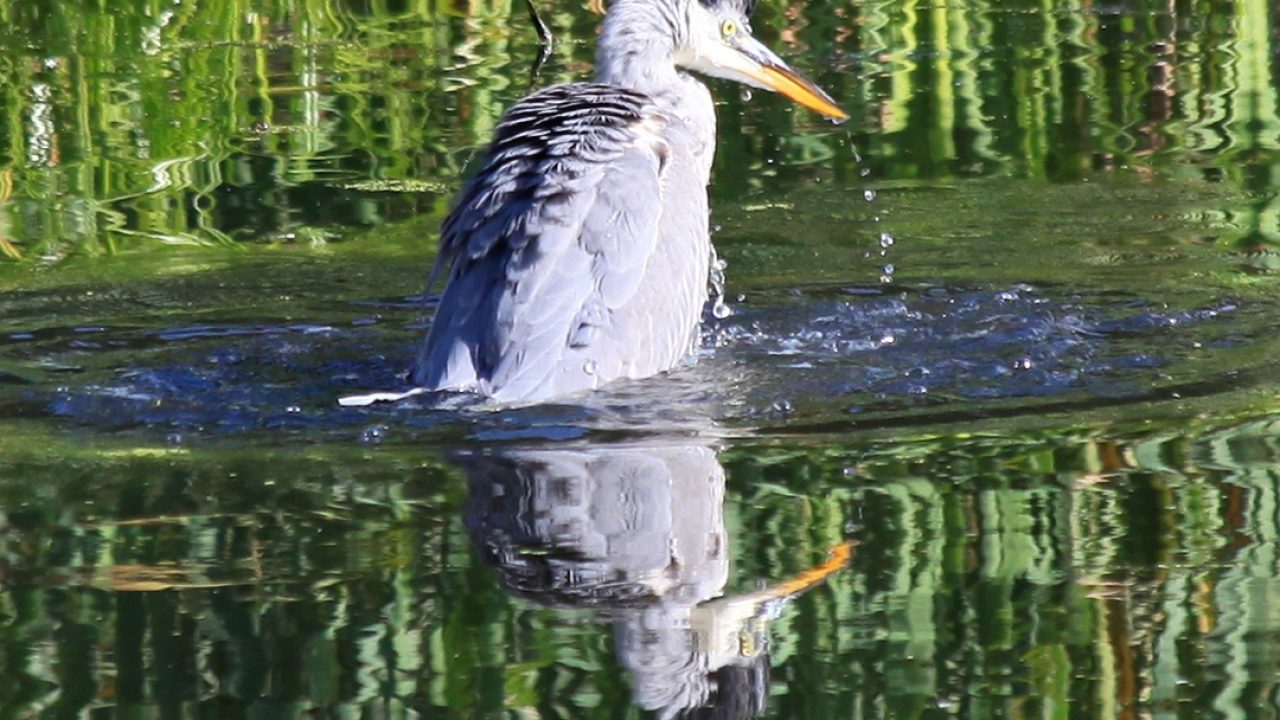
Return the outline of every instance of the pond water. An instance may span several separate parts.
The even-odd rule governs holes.
[[[539,5],[558,41],[544,66],[524,4],[318,0],[81,2],[33,0],[0,8],[0,441],[0,717],[393,718],[1278,717],[1280,701],[1280,15],[1265,0],[1193,0],[761,3],[755,31],[842,102],[854,119],[835,127],[773,96],[715,83],[721,135],[711,196],[731,315],[708,323],[696,366],[560,404],[494,411],[441,396],[347,408],[340,397],[398,389],[432,314],[422,288],[444,214],[505,107],[533,87],[588,75],[597,18],[578,5]]]

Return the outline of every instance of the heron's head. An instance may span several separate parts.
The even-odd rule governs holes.
[[[849,117],[828,94],[793,69],[788,64],[752,35],[750,21],[757,0],[688,0],[686,13],[688,28],[676,50],[675,58],[677,65],[708,75],[779,93],[803,106],[835,120],[844,120]]]
[[[636,60],[643,58],[656,61],[657,53],[669,58],[677,67],[779,93],[804,106],[835,120],[844,120],[849,117],[830,96],[796,71],[752,35],[750,21],[757,0],[607,0],[608,10],[596,71],[606,80],[617,80],[648,69],[638,69]]]

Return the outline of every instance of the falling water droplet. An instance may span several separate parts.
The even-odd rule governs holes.
[[[743,103],[750,102],[753,96],[751,89],[743,87],[740,94]]]
[[[868,202],[874,201],[876,197],[876,190],[868,188],[863,191],[863,198]]]
[[[725,270],[728,262],[718,257],[713,246],[711,253],[708,283],[709,297],[712,303],[710,312],[713,318],[721,320],[732,315],[732,310],[725,300]]]
[[[881,248],[886,249],[894,245],[895,239],[889,232],[880,232],[879,241]]]
[[[588,375],[594,376],[596,374],[598,366],[596,361],[592,360],[586,360],[583,365],[583,371]]]
[[[885,264],[882,269],[882,273],[880,277],[880,282],[884,284],[891,283],[893,279],[895,268],[893,264]]]

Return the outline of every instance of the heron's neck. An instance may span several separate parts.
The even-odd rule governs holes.
[[[674,60],[676,46],[681,39],[676,35],[684,25],[674,14],[678,11],[675,3],[628,0],[612,0],[599,40],[596,67],[596,81],[644,92],[653,96],[664,94],[681,84],[682,74],[677,72]]]
[[[596,68],[596,81],[645,93],[668,114],[669,119],[680,122],[682,132],[688,133],[705,184],[714,152],[715,138],[715,113],[709,90],[698,78],[677,68],[675,61],[676,48],[685,40],[681,36],[688,22],[673,15],[680,12],[681,3],[646,0],[608,0],[609,9],[599,41]]]

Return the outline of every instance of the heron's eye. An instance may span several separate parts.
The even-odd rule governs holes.
[[[720,28],[723,37],[728,38],[732,37],[738,33],[739,28],[737,23],[732,20],[724,20]]]

